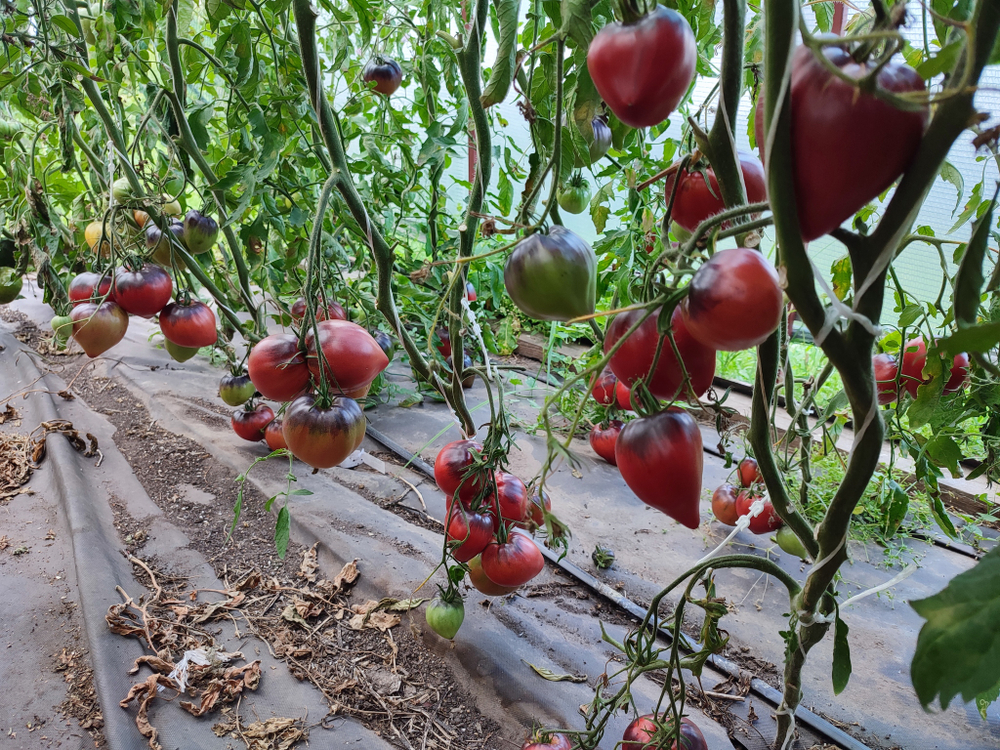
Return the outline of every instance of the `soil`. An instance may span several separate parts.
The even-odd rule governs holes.
[[[268,643],[275,656],[283,658],[295,677],[309,680],[325,694],[334,713],[354,716],[389,742],[408,749],[410,739],[430,747],[492,750],[500,747],[499,727],[470,706],[467,695],[442,659],[423,645],[417,621],[423,618],[406,611],[399,614],[401,628],[355,630],[347,626],[352,612],[344,607],[365,604],[316,597],[316,590],[304,583],[298,571],[305,551],[292,541],[283,562],[273,554],[274,515],[263,507],[267,500],[249,482],[244,486],[242,511],[230,543],[220,549],[218,528],[231,518],[239,490],[234,473],[217,464],[201,447],[186,437],[167,432],[152,422],[147,410],[121,383],[85,373],[76,381],[75,390],[91,409],[105,415],[116,428],[115,443],[150,497],[192,541],[190,545],[210,561],[218,577],[231,583],[254,576],[279,582],[286,590],[276,590],[274,596],[257,596],[240,608],[252,631]],[[128,551],[140,556],[146,533],[146,519],[135,519],[125,512],[124,504],[113,499],[116,527]],[[308,630],[284,616],[289,606],[304,600],[316,606],[307,610]],[[204,411],[189,409],[190,417],[209,420],[229,418],[217,405],[203,402]],[[170,575],[169,561],[145,560],[165,588],[161,575]],[[179,487],[184,484],[205,493],[196,505]],[[419,523],[419,513],[396,504],[392,509]],[[136,566],[137,579],[149,585],[148,577]],[[385,498],[369,498],[385,506]]]

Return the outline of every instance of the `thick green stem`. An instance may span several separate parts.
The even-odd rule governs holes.
[[[377,306],[396,333],[406,352],[411,366],[419,378],[427,381],[450,402],[462,422],[463,429],[471,433],[475,431],[475,424],[462,395],[457,403],[451,400],[452,394],[436,373],[432,372],[409,333],[402,324],[396,308],[392,287],[394,256],[393,249],[370,219],[351,176],[343,143],[333,112],[326,98],[320,76],[319,56],[316,39],[316,20],[318,15],[308,0],[293,0],[292,8],[297,28],[302,67],[322,138],[329,154],[334,184],[358,225],[364,233],[376,265],[378,276]]]

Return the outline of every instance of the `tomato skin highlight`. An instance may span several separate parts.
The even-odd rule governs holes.
[[[759,535],[775,531],[785,524],[775,511],[773,505],[769,499],[764,499],[764,510],[757,516],[750,520],[749,530],[753,533]],[[751,504],[760,497],[754,494],[748,489],[740,492],[736,502],[736,509],[740,517],[748,515]]]
[[[199,301],[192,301],[187,303],[173,302],[164,307],[159,316],[159,324],[164,337],[180,347],[197,348],[213,345],[217,340],[216,319],[214,314],[208,306]]]
[[[681,306],[686,326],[692,337],[707,347],[722,351],[738,351],[762,344],[779,325],[784,307],[783,294],[774,268],[760,252],[744,248],[731,248],[717,252],[698,269],[691,281],[688,294]]]
[[[790,94],[793,173],[802,239],[808,242],[834,230],[897,180],[911,164],[920,145],[929,117],[927,105],[915,111],[904,111],[836,77],[803,44],[793,53]],[[883,90],[895,93],[924,92],[926,86],[915,70],[897,60],[891,60],[877,74],[877,85]],[[830,62],[851,78],[860,79],[872,72],[874,66],[856,62],[846,50],[838,47],[824,47],[824,53]]]
[[[899,384],[897,380],[900,369],[897,359],[889,353],[881,353],[873,356],[873,369],[879,405],[885,405],[897,401],[899,394]]]
[[[117,271],[114,281],[114,299],[126,312],[145,318],[149,318],[158,313],[169,303],[173,289],[173,284],[170,275],[157,265],[145,263],[142,267],[134,271],[123,268]]]
[[[649,14],[632,23],[612,22],[600,30],[591,41],[587,54],[587,67],[598,93],[612,112],[624,123],[636,128],[651,127],[667,119],[686,94],[694,76],[697,59],[696,41],[692,30],[686,19],[675,11],[657,5]]]
[[[640,378],[644,379],[651,393],[659,399],[672,400],[681,392],[685,368],[691,380],[691,387],[699,397],[705,393],[713,382],[716,364],[715,350],[694,339],[679,307],[671,314],[671,330],[684,367],[681,367],[668,338],[664,335],[656,370],[649,376],[660,337],[657,327],[657,318],[662,308],[657,308],[621,346],[612,356],[609,364],[617,378],[629,388]],[[617,315],[608,326],[604,342],[604,352],[608,352],[642,316],[645,311],[635,310]]]
[[[718,521],[729,526],[734,526],[740,515],[736,508],[737,494],[735,489],[732,485],[724,484],[717,488],[713,494],[712,501],[712,511]]]
[[[317,323],[316,328],[319,333],[319,346],[329,368],[325,370],[332,390],[338,390],[349,395],[356,393],[370,384],[390,363],[385,353],[368,331],[355,323],[343,320],[325,320]],[[315,340],[315,331],[308,330],[305,337],[306,359],[310,371],[316,379],[320,379],[320,361]]]
[[[265,438],[265,429],[274,418],[274,412],[270,407],[264,404],[258,404],[254,410],[239,409],[233,412],[231,419],[231,425],[235,433],[244,440],[256,442]]]
[[[488,596],[503,596],[508,595],[517,591],[518,587],[507,587],[498,585],[489,579],[485,574],[482,569],[481,557],[477,555],[467,562],[469,570],[469,579],[474,588]]]
[[[304,352],[300,350],[298,339],[294,334],[271,334],[255,344],[248,358],[248,373],[257,390],[266,398],[276,401],[288,401],[303,392],[309,384],[310,375]]]
[[[703,472],[703,449],[701,433],[694,419],[685,411],[669,410],[654,415],[633,420],[627,424],[618,437],[616,448],[617,465],[627,485],[644,503],[661,511],[688,528],[695,529],[701,524],[699,510]]]
[[[709,167],[704,171],[708,178],[708,184],[700,172],[683,171],[679,177],[675,174],[669,176],[665,182],[665,200],[669,202],[675,181],[679,181],[671,214],[671,220],[688,232],[692,232],[705,220],[726,209],[714,170]],[[758,203],[767,200],[766,178],[762,164],[754,155],[741,150],[738,154],[746,191],[747,203]],[[731,226],[731,222],[725,221],[719,227],[724,230]],[[758,215],[750,214],[751,219]]]
[[[471,440],[458,440],[445,445],[437,455],[434,467],[435,479],[440,489],[448,496],[457,496],[467,508],[483,490],[486,485],[486,476],[482,471],[466,477],[465,474],[474,463],[473,451],[480,454],[484,448],[481,443]]]
[[[359,447],[365,435],[366,423],[361,407],[352,399],[342,396],[331,397],[329,408],[321,408],[316,405],[316,397],[310,393],[294,399],[285,411],[282,429],[287,447],[295,457],[314,468],[329,468],[340,464]]]
[[[483,572],[489,579],[500,586],[515,587],[522,585],[537,576],[544,567],[544,558],[535,543],[524,532],[517,529],[510,529],[506,543],[502,543],[495,539],[490,542],[481,554]]]
[[[117,303],[109,300],[99,304],[95,302],[84,302],[73,308],[70,315],[73,322],[73,337],[89,357],[94,358],[110,349],[123,339],[128,327],[128,316]]]
[[[280,449],[287,449],[287,445],[284,438],[283,431],[283,420],[280,418],[275,418],[265,427],[264,434],[264,439],[270,450],[273,451]]]
[[[609,463],[616,466],[615,448],[618,437],[625,425],[621,420],[610,420],[605,427],[595,425],[589,435],[589,443],[596,454]]]

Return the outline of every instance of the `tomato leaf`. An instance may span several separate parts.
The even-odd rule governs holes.
[[[946,708],[957,694],[965,701],[970,701],[995,687],[1000,666],[1000,548],[995,548],[982,558],[975,567],[953,578],[944,590],[930,597],[910,602],[915,611],[927,621],[920,630],[911,667],[911,678],[921,704],[926,708],[938,697],[942,708]]]
[[[521,0],[493,0],[499,22],[498,49],[485,90],[479,99],[483,107],[488,107],[501,102],[506,98],[512,83],[516,61],[518,19]]]
[[[55,14],[48,19],[54,24],[62,29],[73,38],[77,38],[80,36],[80,32],[75,23],[67,16],[60,14]]]
[[[935,464],[947,468],[954,478],[963,478],[959,463],[964,457],[962,450],[952,437],[944,434],[940,434],[928,441],[925,447],[928,454]]]
[[[938,340],[937,344],[940,349],[950,355],[966,352],[984,352],[988,351],[1000,343],[1000,322],[991,322],[978,325],[973,325],[962,329],[947,337]]]
[[[983,692],[976,696],[975,702],[978,710],[983,721],[988,721],[987,710],[990,705],[1000,699],[1000,681],[991,689]]]
[[[981,295],[984,282],[983,263],[990,235],[993,213],[1000,187],[999,182],[986,211],[979,217],[967,246],[955,279],[954,305],[955,319],[959,327],[976,324]]]
[[[946,160],[942,165],[940,172],[940,177],[946,182],[950,183],[955,187],[957,194],[956,204],[955,208],[952,212],[953,217],[960,206],[964,193],[964,179],[960,171],[953,165]]]
[[[847,687],[852,671],[850,647],[848,638],[849,628],[846,622],[837,615],[835,622],[835,630],[833,650],[832,678],[834,693],[838,695]]]
[[[587,49],[594,34],[590,0],[562,0],[561,5],[562,25],[559,33],[567,34],[583,49]]]
[[[909,494],[895,480],[889,479],[887,483],[889,494],[887,505],[883,505],[884,517],[884,530],[887,535],[891,535],[896,532],[904,519],[909,508]]]
[[[546,680],[555,682],[566,681],[576,683],[582,683],[588,680],[587,675],[561,674],[557,674],[546,668],[537,666],[522,659],[522,661],[541,677]]]
[[[274,539],[277,552],[279,558],[284,559],[286,554],[289,541],[290,531],[290,517],[287,505],[281,507],[278,515],[275,530]]]
[[[966,47],[964,39],[957,39],[939,50],[936,55],[925,60],[916,68],[916,72],[926,81],[936,76],[951,70],[954,66],[960,53]]]

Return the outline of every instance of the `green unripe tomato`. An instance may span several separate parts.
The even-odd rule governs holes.
[[[112,192],[115,199],[119,203],[127,201],[134,197],[134,193],[131,184],[127,178],[123,177],[118,179],[113,183]]]
[[[428,625],[440,636],[449,640],[454,638],[463,623],[465,614],[464,604],[460,598],[450,603],[437,596],[426,608],[425,615]]]
[[[57,316],[52,317],[51,324],[52,330],[54,331],[57,342],[63,344],[68,340],[73,330],[73,324],[70,316]]]
[[[15,300],[21,292],[23,281],[21,276],[16,269],[8,267],[0,267],[0,304],[7,304]]]
[[[791,528],[787,526],[783,526],[775,535],[774,540],[781,549],[788,554],[796,556],[804,560],[809,558],[808,552],[801,541]]]
[[[186,362],[198,353],[199,348],[193,348],[180,346],[170,341],[165,339],[164,344],[167,351],[174,360],[178,362]]]
[[[565,185],[558,191],[557,196],[558,203],[561,208],[569,213],[576,214],[582,213],[589,204],[591,197],[591,192],[588,184],[579,173],[575,173]]]

